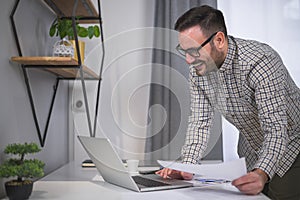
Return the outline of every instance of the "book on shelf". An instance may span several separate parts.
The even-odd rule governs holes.
[[[83,167],[95,167],[95,165],[92,160],[88,159],[87,159],[83,161],[81,165]]]

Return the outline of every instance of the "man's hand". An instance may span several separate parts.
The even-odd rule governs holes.
[[[232,185],[236,187],[242,192],[246,194],[255,195],[260,193],[263,189],[265,184],[268,180],[268,176],[263,170],[259,169],[255,169],[254,171],[250,172],[246,175],[232,181]]]
[[[159,175],[164,178],[180,179],[191,180],[193,178],[193,174],[185,172],[183,172],[175,170],[168,168],[163,168],[163,169],[156,172],[157,175]]]

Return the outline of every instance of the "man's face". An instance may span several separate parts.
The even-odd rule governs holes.
[[[212,71],[214,71],[218,69],[218,68],[215,62],[214,57],[216,58],[218,57],[218,53],[214,46],[208,43],[202,47],[198,52],[198,56],[194,56],[187,53],[185,55],[186,62],[190,65],[193,66],[196,71],[196,75],[203,76]],[[196,49],[208,39],[208,37],[203,35],[203,34],[199,26],[196,26],[189,28],[179,33],[179,42],[180,46],[183,50]],[[215,38],[213,37],[212,36],[211,41]]]

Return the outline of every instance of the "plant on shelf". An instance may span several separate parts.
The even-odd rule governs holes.
[[[29,154],[33,154],[38,152],[41,150],[36,143],[25,143],[23,144],[15,143],[7,145],[3,152],[6,154],[10,154],[15,155],[10,158],[4,161],[2,165],[0,165],[0,177],[5,178],[14,177],[14,179],[5,182],[6,193],[10,200],[15,200],[28,199],[31,194],[33,185],[33,181],[30,179],[44,176],[44,164],[41,160],[35,159],[25,159],[25,155]]]
[[[75,43],[75,36],[73,27],[73,23],[71,19],[63,18],[56,18],[50,27],[49,34],[52,38],[53,37],[55,36],[60,37],[61,40],[57,42],[55,46],[54,47],[54,51],[53,55],[58,56],[72,56],[76,59],[77,59],[77,55]],[[87,27],[81,26],[79,23],[79,18],[77,18],[75,26],[78,37],[84,38],[89,37],[87,38],[92,39],[94,37],[99,37],[100,35],[100,29],[98,25],[91,25]],[[83,41],[79,41],[79,46],[81,58],[82,63],[84,59],[84,52],[85,44]],[[69,47],[73,49],[70,50]]]
[[[70,19],[62,18],[64,19],[58,18],[56,18],[53,22],[51,26],[49,31],[49,35],[52,37],[54,36],[58,36],[62,39],[66,37],[68,37],[69,40],[73,40],[75,39],[74,34],[72,23],[72,20]],[[95,37],[99,37],[100,35],[100,31],[99,26],[95,25],[93,25],[86,27],[80,26],[78,20],[76,22],[76,29],[78,36],[83,38],[87,37],[90,39],[92,39],[95,35]]]

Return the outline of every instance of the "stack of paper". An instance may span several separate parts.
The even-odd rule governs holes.
[[[246,167],[245,158],[240,158],[240,159],[228,162],[226,162],[215,164],[203,164],[199,165],[193,164],[186,164],[170,161],[163,161],[159,160],[158,163],[162,166],[166,168],[168,168],[180,171],[188,172],[196,175],[200,175],[202,177],[213,179],[222,179],[226,180],[231,181],[240,177],[244,175],[246,175],[247,171]]]

